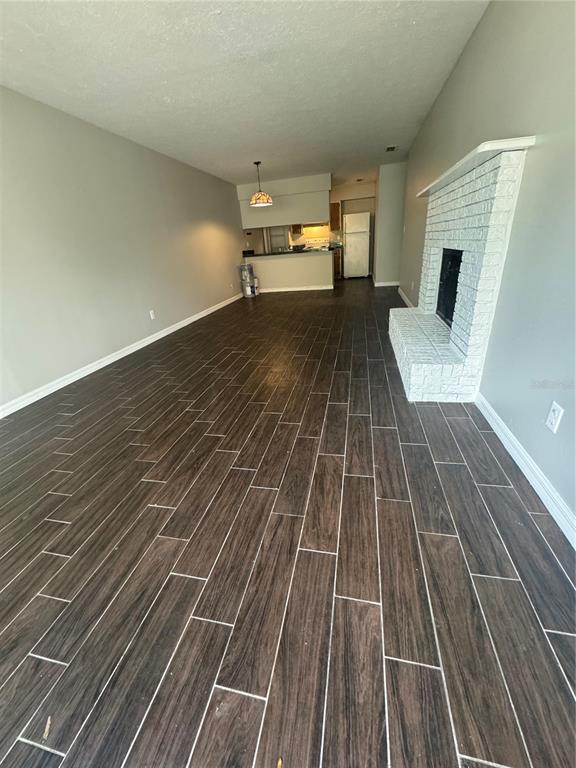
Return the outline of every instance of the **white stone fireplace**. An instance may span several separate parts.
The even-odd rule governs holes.
[[[534,137],[485,142],[417,195],[429,197],[418,307],[414,308],[391,309],[389,332],[408,399],[412,401],[472,402],[478,392],[507,250],[510,231],[523,170],[526,149],[534,143]],[[443,301],[438,305],[441,270],[444,258]]]

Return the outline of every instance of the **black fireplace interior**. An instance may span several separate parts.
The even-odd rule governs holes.
[[[444,248],[443,253],[436,313],[451,328],[456,300],[457,287],[462,258],[462,251],[453,249]]]

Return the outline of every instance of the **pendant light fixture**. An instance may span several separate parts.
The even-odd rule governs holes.
[[[267,207],[273,205],[273,199],[269,194],[261,190],[260,173],[259,168],[261,161],[255,161],[254,164],[257,168],[258,186],[258,191],[253,194],[250,199],[249,204],[252,207]]]

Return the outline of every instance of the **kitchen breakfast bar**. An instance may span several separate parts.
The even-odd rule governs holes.
[[[268,253],[245,256],[243,260],[244,264],[252,264],[255,275],[259,281],[260,292],[267,292],[332,289],[334,281],[333,274],[333,251],[326,248],[311,248],[297,251],[293,250],[273,253]]]

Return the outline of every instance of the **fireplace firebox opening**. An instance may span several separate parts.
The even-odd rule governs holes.
[[[458,280],[462,259],[462,250],[444,248],[442,258],[436,314],[451,328],[455,308]]]

